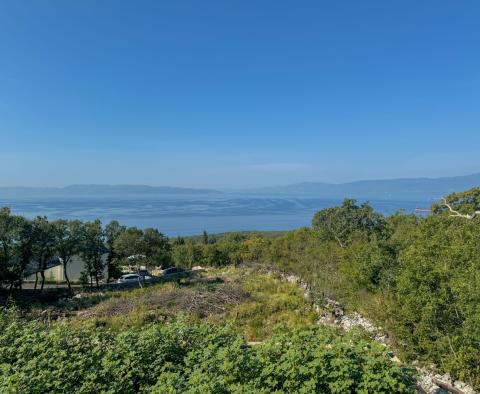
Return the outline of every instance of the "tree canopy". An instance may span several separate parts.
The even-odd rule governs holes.
[[[351,243],[354,237],[362,233],[370,236],[382,229],[384,220],[381,214],[375,212],[367,202],[359,206],[356,204],[356,200],[346,198],[340,206],[331,208],[327,208],[317,212],[312,221],[313,227],[323,231],[337,241],[342,248]]]

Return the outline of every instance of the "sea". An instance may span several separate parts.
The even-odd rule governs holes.
[[[230,195],[213,196],[171,195],[166,196],[136,195],[115,196],[39,197],[0,198],[0,207],[7,206],[15,213],[31,218],[41,215],[53,220],[59,218],[89,221],[99,219],[105,224],[112,220],[118,220],[122,225],[144,228],[152,227],[171,237],[201,234],[205,230],[209,233],[219,233],[233,231],[276,231],[289,230],[310,225],[314,214],[321,209],[338,205],[343,200],[308,197]],[[430,207],[432,200],[389,200],[369,200],[370,204],[379,212],[389,215],[401,210],[406,213],[414,213],[416,208]]]

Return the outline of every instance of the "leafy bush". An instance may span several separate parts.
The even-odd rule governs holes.
[[[367,393],[388,392],[403,393],[412,392],[413,372],[390,360],[391,355],[381,346],[354,335],[342,337],[327,329],[318,327],[274,336],[268,342],[252,348],[245,347],[243,338],[230,329],[207,324],[188,324],[181,321],[166,325],[155,324],[139,329],[129,329],[117,334],[94,326],[80,328],[61,323],[48,327],[39,323],[23,321],[11,313],[0,316],[0,392],[5,393],[27,392],[32,393],[181,393],[258,393],[291,392],[306,393],[317,392],[328,393],[361,392]]]
[[[449,373],[475,387],[480,387],[480,275],[480,217],[450,217],[451,212],[441,203],[434,205],[434,214],[425,218],[399,213],[383,219],[374,215],[375,221],[363,221],[362,217],[370,217],[370,209],[359,216],[361,209],[344,203],[341,207],[324,209],[315,216],[313,229],[300,229],[270,241],[270,248],[265,248],[260,260],[268,264],[300,277],[311,286],[311,292],[321,300],[326,296],[338,300],[349,309],[354,309],[365,314],[390,333],[395,345],[405,359],[435,364],[441,371]],[[479,188],[460,193],[455,193],[446,198],[453,208],[469,215],[480,209]],[[329,228],[338,236],[350,235],[339,242],[328,232]],[[331,221],[336,225],[328,228]]]

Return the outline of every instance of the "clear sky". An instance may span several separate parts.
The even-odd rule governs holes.
[[[82,0],[0,0],[0,185],[39,185],[52,186],[83,183],[140,184],[206,187],[238,187],[283,184],[304,181],[339,182],[370,178],[459,175],[480,171],[480,0],[277,1],[189,0],[160,1]]]

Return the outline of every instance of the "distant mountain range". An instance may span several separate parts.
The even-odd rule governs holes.
[[[46,196],[44,197],[92,196],[136,195],[202,195],[219,194],[223,192],[210,189],[184,188],[178,187],[158,186],[136,185],[71,185],[64,187],[57,188],[51,187],[0,187],[0,197],[26,197],[30,196],[35,197]]]
[[[412,178],[396,179],[374,180],[365,180],[339,184],[308,182],[304,182],[291,185],[259,188],[246,190],[248,194],[277,195],[293,196],[297,195],[321,198],[343,198],[347,197],[358,198],[393,199],[439,198],[453,192],[465,190],[474,187],[480,187],[480,173],[463,176],[446,177],[436,178]]]
[[[366,180],[337,184],[317,182],[304,182],[290,185],[223,191],[211,189],[204,189],[158,186],[134,185],[75,185],[59,188],[17,187],[0,187],[0,198],[33,197],[108,196],[156,195],[160,196],[171,195],[189,195],[193,196],[224,195],[225,197],[233,195],[292,197],[317,198],[344,198],[348,197],[362,199],[436,199],[456,191],[460,191],[475,187],[480,187],[480,172],[473,175],[436,178],[414,178],[375,180]]]

